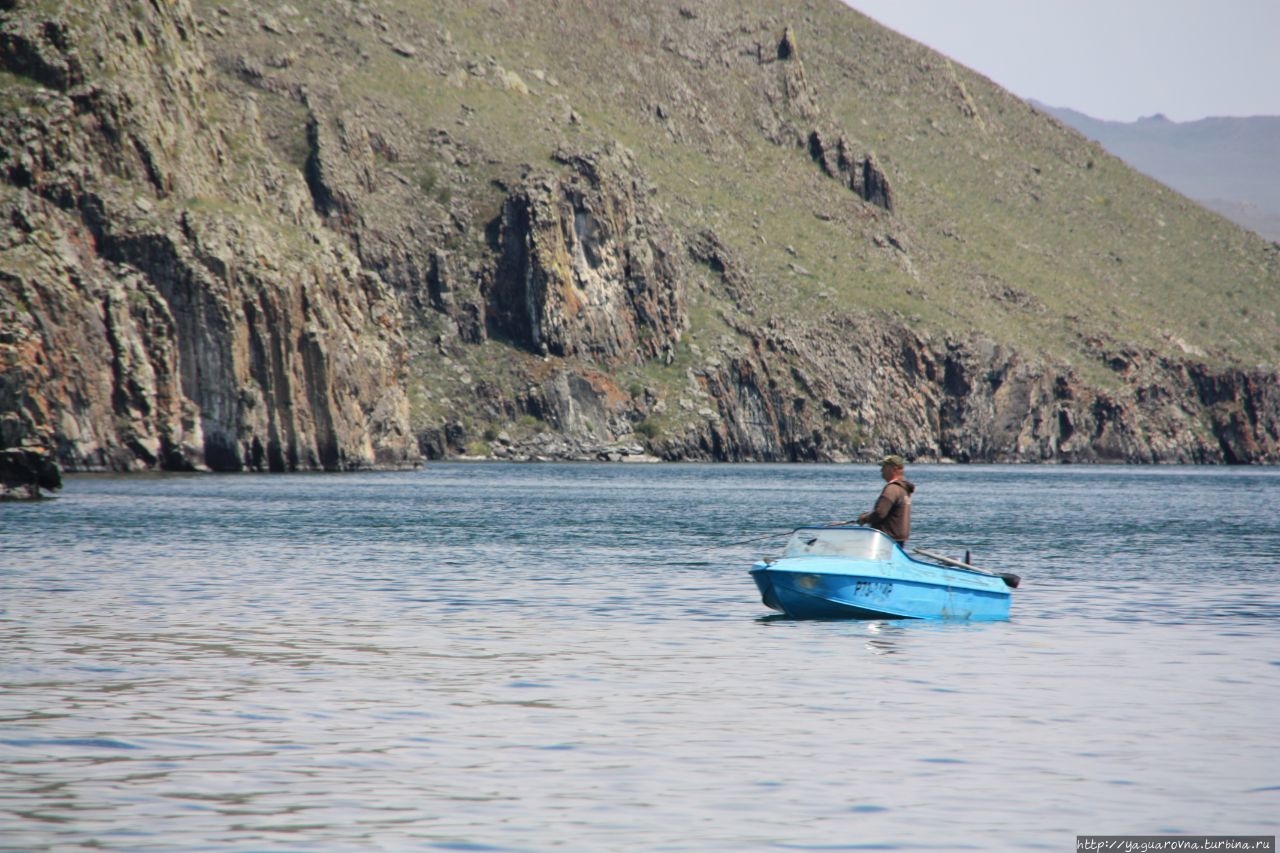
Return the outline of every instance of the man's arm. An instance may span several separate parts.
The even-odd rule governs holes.
[[[891,489],[898,484],[890,483],[885,486],[877,500],[872,510],[859,516],[859,523],[874,526],[885,521],[892,510],[898,499],[897,495],[891,494]]]

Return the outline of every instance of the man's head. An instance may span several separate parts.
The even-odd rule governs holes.
[[[894,454],[883,457],[880,463],[882,477],[887,481],[891,481],[903,473],[905,466],[905,461],[901,456]]]

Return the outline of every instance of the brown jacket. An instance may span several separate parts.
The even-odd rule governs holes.
[[[910,534],[911,496],[916,486],[903,477],[886,484],[875,504],[874,509],[866,516],[866,522],[869,526],[882,531],[900,543],[905,544]]]

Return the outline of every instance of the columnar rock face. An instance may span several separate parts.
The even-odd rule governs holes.
[[[495,333],[512,339],[531,350],[563,357],[583,357],[607,366],[641,362],[670,353],[687,323],[684,301],[685,273],[682,243],[649,204],[647,187],[627,153],[617,150],[598,155],[561,154],[558,159],[570,170],[531,176],[505,200],[499,237],[501,256],[490,296],[489,319]]]
[[[233,106],[208,86],[205,59],[187,3],[97,3],[94,15],[70,6],[58,12],[22,6],[5,13],[0,33],[0,61],[8,77],[0,136],[6,143],[0,156],[0,416],[6,442],[48,446],[65,469],[337,469],[412,464],[419,456],[409,429],[399,309],[387,289],[321,227],[302,178],[273,166],[260,141],[253,102]]]

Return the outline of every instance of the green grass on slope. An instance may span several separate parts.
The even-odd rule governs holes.
[[[425,141],[436,128],[478,153],[466,167],[467,184],[453,187],[484,216],[502,196],[494,181],[510,181],[526,164],[543,167],[560,144],[589,149],[615,140],[633,152],[669,222],[686,235],[711,227],[748,270],[758,319],[781,315],[800,322],[814,307],[881,310],[944,335],[976,334],[1082,364],[1085,344],[1149,347],[1170,355],[1196,354],[1216,363],[1280,363],[1280,256],[1274,248],[1124,166],[1094,145],[978,76],[875,25],[836,0],[706,0],[702,3],[482,4],[451,0],[425,4],[401,0],[343,6],[297,1],[295,27],[325,49],[297,53],[289,73],[337,90],[338,101],[423,143],[404,152],[403,169],[431,175],[433,155]],[[766,141],[758,121],[773,109],[761,92],[778,69],[766,61],[785,27],[792,27],[823,128],[845,133],[862,152],[874,152],[893,183],[897,207],[892,217],[870,207],[821,174],[801,147]],[[280,49],[259,32],[242,49],[268,56]],[[201,1],[202,14],[212,18],[217,7]]]
[[[1027,295],[1044,310],[1024,317],[1028,326],[1060,324],[1069,316],[1082,333],[1167,352],[1203,352],[1215,361],[1280,362],[1280,327],[1277,322],[1280,270],[1276,253],[1262,241],[1126,167],[1096,146],[975,75],[919,47],[889,39],[859,16],[842,16],[830,39],[811,44],[827,53],[811,65],[824,80],[824,88],[839,95],[837,112],[875,148],[888,153],[902,178],[899,213],[916,228],[935,275],[943,281],[963,282],[977,275]],[[833,45],[841,40],[864,47],[855,63]]]

